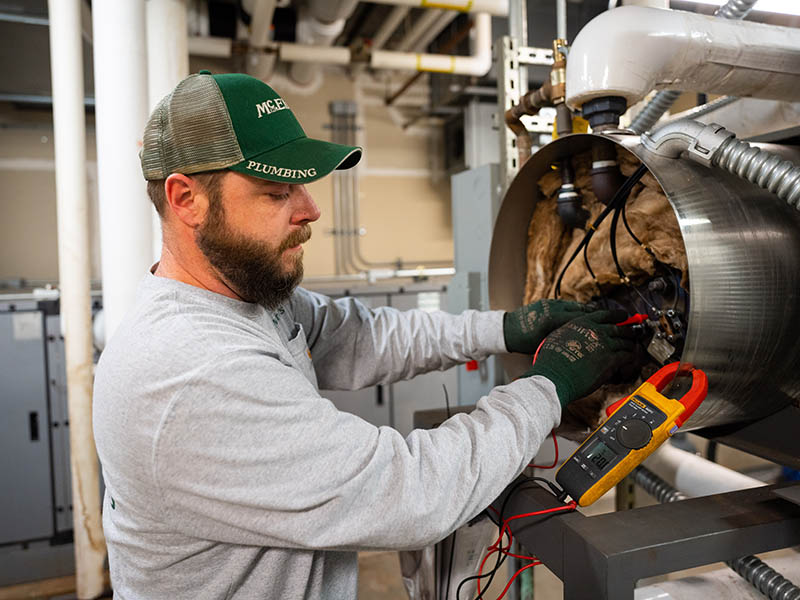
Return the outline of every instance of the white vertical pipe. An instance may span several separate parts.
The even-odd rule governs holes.
[[[165,96],[183,79],[189,75],[188,33],[186,0],[146,0],[147,59],[148,105],[150,113],[159,101]],[[152,257],[154,262],[159,259],[161,251],[161,228],[160,219],[153,206],[151,210],[152,232]]]
[[[84,0],[48,0],[56,176],[59,274],[62,323],[64,329],[69,420],[73,517],[77,594],[78,598],[94,598],[101,594],[104,586],[103,573],[106,552],[100,514],[99,469],[92,428],[92,331],[90,285],[89,208],[87,188],[83,61],[81,25],[81,6]]]
[[[126,312],[133,303],[137,286],[151,264],[152,252],[152,224],[150,202],[147,196],[138,156],[144,126],[148,115],[147,98],[145,12],[144,0],[94,0],[93,15],[97,155],[100,214],[103,297],[107,339],[111,337]]]
[[[556,0],[557,22],[557,38],[559,39],[568,40],[567,33],[567,4],[566,0]]]

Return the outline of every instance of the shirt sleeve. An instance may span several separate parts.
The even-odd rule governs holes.
[[[165,411],[153,444],[152,467],[156,487],[168,524],[188,536],[229,543],[305,549],[415,549],[439,540],[480,512],[521,472],[561,416],[553,383],[539,376],[496,388],[480,400],[474,413],[455,415],[435,430],[415,430],[406,439],[389,427],[376,427],[351,414],[338,411],[298,371],[269,356],[255,352],[236,351],[198,367],[196,373]]]
[[[418,310],[400,311],[391,307],[369,308],[354,298],[333,299],[299,288],[292,300],[293,315],[304,327],[321,389],[358,389],[381,383],[389,383],[434,370],[442,370],[470,360],[482,360],[493,354],[506,353],[502,324],[503,311],[482,312],[471,310],[455,315],[440,311],[430,312]]]

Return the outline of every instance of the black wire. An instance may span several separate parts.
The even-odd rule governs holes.
[[[655,258],[654,252],[639,239],[632,230],[628,222],[626,213],[627,203],[624,203],[622,210],[622,217],[623,223],[628,233],[633,240],[638,244],[649,254]]]
[[[597,217],[579,245],[578,245],[559,275],[556,283],[554,295],[557,299],[560,294],[560,288],[565,272],[577,256],[584,246],[588,244],[597,228],[610,213],[616,209],[619,204],[625,202],[633,187],[642,177],[648,170],[642,163],[633,174],[627,178],[614,195],[608,205],[598,217]]]
[[[627,282],[628,279],[621,266],[618,259],[616,244],[616,236],[617,226],[622,209],[622,205],[618,205],[614,211],[610,227],[610,234],[609,232],[611,253],[615,267],[620,278],[623,282]]]
[[[508,502],[513,494],[526,484],[532,484],[536,481],[544,482],[562,503],[567,494],[555,485],[555,484],[544,478],[536,476],[526,476],[514,484],[508,492],[502,503],[499,513],[497,525],[501,536],[503,535],[503,517]],[[460,600],[460,593],[463,586],[468,582],[489,577],[484,590],[472,600],[481,600],[491,584],[495,575],[508,556],[502,550],[502,536],[499,542],[499,547],[497,552],[498,556],[494,566],[490,571],[481,575],[476,575],[468,577],[461,581],[457,589],[456,596],[456,600]],[[556,513],[542,515],[546,517]]]

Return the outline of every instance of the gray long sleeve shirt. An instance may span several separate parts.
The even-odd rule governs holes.
[[[95,377],[94,430],[106,486],[103,513],[113,588],[119,599],[282,598],[356,598],[357,549],[414,549],[439,540],[483,510],[526,465],[561,415],[553,384],[540,376],[493,389],[471,415],[456,415],[435,430],[416,430],[405,438],[390,427],[376,427],[351,414],[339,411],[317,390],[358,388],[407,378],[504,351],[501,312],[451,314],[367,308],[353,299],[335,300],[300,289],[276,313],[165,278],[147,275],[140,287],[136,303],[103,352]]]

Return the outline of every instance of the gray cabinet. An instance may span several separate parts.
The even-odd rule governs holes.
[[[3,310],[0,315],[0,415],[0,484],[2,488],[0,495],[0,544],[53,536],[53,492],[51,476],[47,376],[45,357],[45,315],[34,307],[14,306],[15,310]]]

